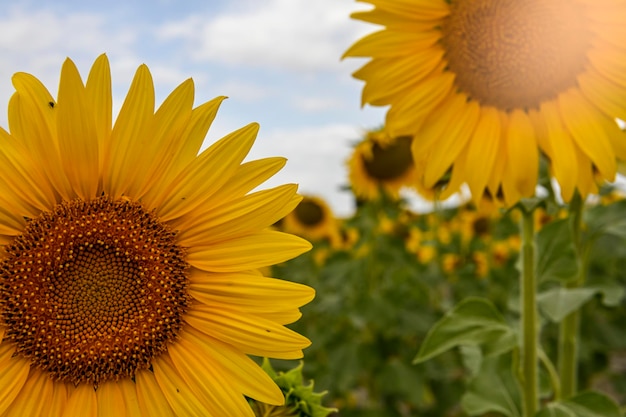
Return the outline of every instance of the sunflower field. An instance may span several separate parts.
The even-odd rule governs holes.
[[[406,202],[380,193],[376,200],[359,200],[358,209],[349,218],[336,218],[320,198],[306,198],[277,228],[294,230],[313,241],[314,250],[273,268],[273,276],[286,277],[316,288],[316,299],[302,309],[303,317],[292,327],[313,341],[305,353],[304,374],[315,380],[315,389],[328,391],[323,403],[340,409],[339,416],[522,416],[520,388],[513,373],[519,356],[515,334],[520,326],[520,209],[499,210],[492,207],[476,208],[471,202],[450,208],[435,207],[429,212],[415,212],[408,208]],[[579,310],[580,340],[578,355],[578,386],[580,391],[595,390],[623,408],[626,404],[626,342],[623,332],[626,274],[626,200],[619,191],[606,187],[597,198],[585,205],[581,242],[585,252],[583,264],[578,263],[568,207],[549,198],[535,201],[533,219],[536,235],[541,361],[539,372],[539,396],[542,404],[553,400],[560,390],[557,372],[559,329],[567,315]],[[502,345],[494,352],[488,351],[497,337]],[[574,282],[582,275],[585,283]]]

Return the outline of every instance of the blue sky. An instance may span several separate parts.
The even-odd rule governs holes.
[[[326,199],[338,215],[348,215],[353,209],[351,195],[338,189],[348,181],[345,163],[353,144],[366,129],[376,127],[384,121],[384,108],[360,107],[361,83],[349,75],[365,62],[357,59],[339,60],[342,52],[361,36],[377,28],[348,18],[352,11],[367,9],[367,5],[350,0],[233,0],[81,1],[75,0],[39,1],[24,0],[0,3],[0,57],[0,124],[6,128],[6,106],[13,91],[10,78],[17,71],[29,72],[41,79],[55,96],[61,64],[66,57],[72,58],[85,77],[94,58],[105,51],[111,61],[115,107],[120,107],[137,65],[146,63],[152,71],[159,103],[177,85],[191,76],[196,84],[196,105],[219,95],[228,95],[207,138],[209,144],[229,132],[254,121],[261,123],[261,131],[249,159],[279,155],[289,158],[288,166],[267,185],[275,185],[287,182],[298,182],[302,193],[318,195]]]

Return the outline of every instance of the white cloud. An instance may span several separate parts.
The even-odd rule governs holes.
[[[336,97],[325,97],[296,97],[293,101],[293,106],[298,109],[302,110],[306,112],[312,112],[329,111],[329,110],[345,108],[346,106],[346,102]]]
[[[346,48],[364,34],[372,31],[372,27],[353,21],[348,17],[351,12],[357,10],[352,0],[267,0],[247,4],[249,8],[232,8],[216,15],[193,15],[183,20],[169,23],[159,28],[157,36],[163,39],[172,40],[182,38],[190,42],[191,48],[189,52],[195,59],[214,61],[234,65],[241,65],[307,72],[323,70],[344,71],[345,66],[339,60]]]

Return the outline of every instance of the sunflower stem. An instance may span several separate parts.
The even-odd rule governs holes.
[[[580,310],[576,310],[565,317],[560,324],[559,333],[558,358],[558,366],[561,384],[561,394],[563,400],[571,397],[577,392],[577,378],[578,344],[580,320]],[[569,215],[572,237],[577,257],[578,270],[576,278],[566,284],[567,289],[578,288],[584,284],[586,276],[586,258],[581,237],[582,215],[584,206],[583,201],[580,195],[576,193],[571,201],[569,209]]]
[[[523,406],[523,417],[533,417],[538,409],[538,336],[536,293],[535,252],[533,210],[523,210],[522,223],[522,272],[520,276],[522,337],[521,350],[521,367]]]

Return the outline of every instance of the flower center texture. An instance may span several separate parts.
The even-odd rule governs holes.
[[[98,384],[103,381],[134,376],[136,369],[149,368],[151,359],[165,350],[167,342],[173,340],[182,325],[182,316],[188,304],[185,252],[176,242],[176,235],[161,223],[153,213],[146,212],[139,203],[124,200],[112,201],[104,196],[92,201],[75,200],[57,205],[54,210],[28,221],[25,231],[5,247],[6,253],[1,265],[0,306],[3,319],[7,327],[5,337],[15,343],[17,354],[29,359],[33,366],[48,372],[55,378],[64,382]]]
[[[365,170],[371,177],[380,180],[391,180],[403,176],[413,164],[411,149],[412,138],[408,136],[403,136],[395,139],[394,142],[384,147],[375,142],[372,147],[372,158],[363,158],[363,162]]]
[[[295,210],[295,214],[299,222],[307,226],[313,226],[318,224],[323,221],[324,215],[322,208],[318,204],[313,201],[307,200],[305,199],[299,203]]]
[[[587,61],[586,55],[589,45],[590,35],[582,6],[563,0],[452,0],[451,12],[442,25],[443,36],[442,41],[446,54],[449,70],[455,74],[457,87],[481,104],[504,110],[537,108],[541,102],[555,98],[560,93],[575,85],[577,75],[584,71]]]

